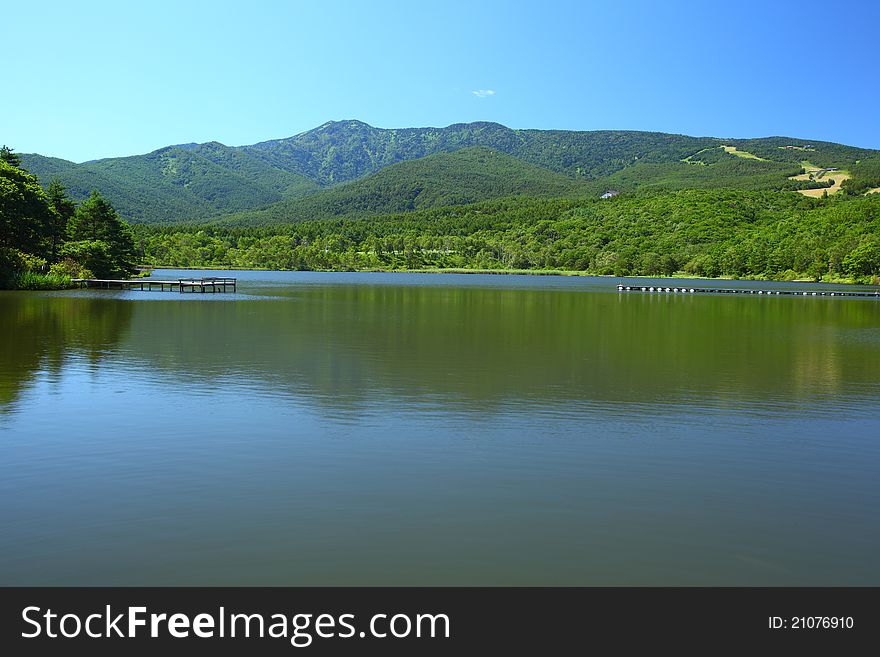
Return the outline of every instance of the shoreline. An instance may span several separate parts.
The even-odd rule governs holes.
[[[594,278],[670,280],[743,281],[777,283],[809,283],[876,287],[880,284],[865,282],[858,282],[851,279],[839,278],[817,281],[811,278],[777,279],[726,276],[714,277],[695,276],[683,273],[670,276],[656,275],[633,275],[619,276],[604,274],[595,274],[576,270],[484,269],[440,268],[410,269],[368,269],[348,270],[322,269],[304,270],[246,267],[209,266],[195,267],[140,265],[139,269],[150,272],[154,270],[199,271],[263,271],[329,273],[341,273],[448,274],[473,274],[537,276],[588,277]]]

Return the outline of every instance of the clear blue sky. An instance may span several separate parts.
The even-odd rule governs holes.
[[[38,152],[77,161],[145,152],[173,143],[216,140],[232,146],[293,135],[329,120],[356,118],[381,127],[439,126],[478,120],[496,121],[515,128],[634,129],[734,137],[786,135],[880,148],[880,4],[876,0],[821,2],[776,0],[724,2],[691,2],[647,0],[505,2],[441,0],[410,2],[179,1],[69,2],[5,3],[2,14],[6,61],[0,105],[0,141],[21,152]]]

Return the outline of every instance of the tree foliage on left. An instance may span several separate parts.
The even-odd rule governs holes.
[[[96,191],[78,207],[69,199],[63,186],[55,179],[45,193],[36,177],[22,168],[20,157],[4,145],[0,150],[0,287],[21,287],[23,281],[48,287],[65,285],[72,276],[126,276],[133,272],[135,248],[131,229],[119,216],[110,204]]]
[[[54,211],[49,204],[48,200],[36,177],[4,160],[0,160],[0,247],[18,249],[25,252],[40,256],[45,254],[45,238],[49,234],[54,218]]]

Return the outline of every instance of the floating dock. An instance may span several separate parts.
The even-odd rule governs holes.
[[[618,292],[635,292],[685,294],[722,294],[802,296],[854,297],[880,298],[880,292],[857,291],[821,290],[775,290],[738,288],[681,287],[651,286],[639,286],[617,285]]]
[[[197,292],[205,293],[207,291],[214,293],[218,292],[237,291],[237,279],[224,277],[184,278],[173,280],[153,280],[148,277],[132,279],[73,279],[72,282],[82,288],[135,290],[146,291],[156,290],[160,291]]]

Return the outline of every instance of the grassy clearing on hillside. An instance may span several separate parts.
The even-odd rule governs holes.
[[[834,179],[834,184],[830,187],[826,188],[802,190],[797,190],[803,195],[816,198],[822,197],[826,191],[828,195],[832,195],[840,191],[842,183],[851,177],[851,173],[844,171],[831,171],[829,172],[821,172],[815,175],[815,179],[820,181],[824,179]],[[806,179],[799,176],[794,179]]]
[[[748,152],[739,150],[733,146],[721,146],[725,151],[730,154],[747,159],[752,159],[762,161],[767,161],[762,158]]]
[[[693,164],[705,165],[708,163],[698,160],[695,161],[692,159],[704,153],[715,150],[716,147],[712,146],[714,147],[705,148],[698,151],[680,160],[680,162],[684,163]]]
[[[802,174],[790,177],[793,180],[802,181],[815,180],[820,182],[824,180],[833,179],[834,183],[831,187],[814,189],[798,190],[803,195],[815,198],[822,197],[826,191],[830,196],[840,191],[842,183],[846,180],[851,178],[852,174],[848,171],[843,170],[829,171],[825,168],[819,167],[804,159],[801,163],[806,171]]]

